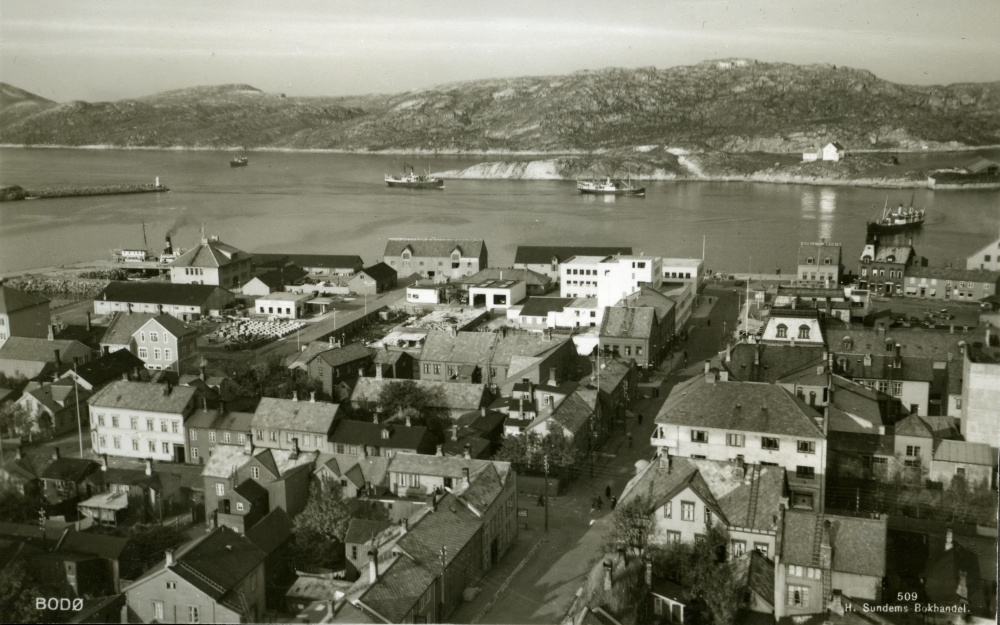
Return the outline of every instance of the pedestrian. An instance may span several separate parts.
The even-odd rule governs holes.
[[[543,495],[539,494],[537,501],[537,506],[539,507],[544,506],[544,499]]]
[[[608,484],[605,491],[605,497],[610,498],[611,496],[611,486],[612,485]]]
[[[611,499],[611,510],[614,510],[617,504],[617,497],[615,496],[614,495]]]
[[[638,425],[642,425],[642,422],[643,418],[640,412],[638,415],[637,413],[637,421]]]

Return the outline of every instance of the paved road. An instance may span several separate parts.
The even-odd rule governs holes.
[[[731,328],[737,314],[737,296],[734,288],[710,287],[703,294],[716,299],[707,318],[695,321],[682,348],[688,350],[689,365],[684,372],[682,351],[675,353],[653,378],[661,382],[659,397],[641,400],[631,408],[635,413],[645,415],[641,425],[632,419],[626,426],[633,438],[633,447],[629,447],[627,433],[617,430],[609,437],[595,466],[594,477],[590,477],[589,465],[581,465],[579,475],[564,494],[550,499],[550,526],[548,534],[543,531],[543,509],[537,507],[534,497],[520,497],[518,506],[528,510],[527,530],[522,530],[517,544],[481,582],[482,592],[471,602],[464,604],[448,619],[452,622],[473,623],[559,623],[573,604],[577,592],[601,557],[605,535],[611,523],[611,513],[607,503],[599,513],[591,508],[591,499],[610,485],[613,493],[619,496],[627,482],[635,473],[635,462],[652,458],[654,451],[649,442],[654,426],[654,417],[675,384],[702,370],[702,361],[715,355],[722,349],[723,321]]]

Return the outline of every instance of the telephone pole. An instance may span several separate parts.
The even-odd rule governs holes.
[[[445,588],[446,574],[447,546],[442,546],[440,551],[441,563],[441,587],[442,591],[441,606],[441,613],[439,617],[443,620],[446,600]]]
[[[543,456],[543,463],[545,476],[544,493],[544,530],[547,534],[549,530],[549,508],[548,485],[549,462],[547,454]]]

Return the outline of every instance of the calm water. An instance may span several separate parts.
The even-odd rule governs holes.
[[[152,183],[155,176],[172,189],[169,193],[0,203],[0,272],[108,257],[110,248],[143,246],[141,223],[145,221],[149,247],[159,252],[166,232],[174,231],[174,243],[187,248],[196,242],[201,228],[248,252],[288,251],[360,255],[367,263],[378,259],[389,236],[486,238],[492,266],[510,266],[517,244],[631,244],[637,252],[668,256],[701,256],[703,234],[707,239],[707,265],[718,270],[767,272],[795,270],[797,242],[825,238],[844,243],[845,265],[852,268],[864,242],[865,223],[885,201],[909,203],[913,191],[739,183],[649,183],[646,198],[599,198],[577,194],[573,182],[448,180],[444,191],[415,191],[386,188],[381,176],[401,170],[402,157],[277,153],[251,154],[250,167],[230,169],[227,154],[215,152],[51,150],[0,149],[0,182],[31,188],[122,183]],[[913,243],[935,266],[958,261],[996,237],[1000,228],[1000,191],[917,191],[913,204],[929,208],[929,221]],[[417,167],[440,171],[475,165],[479,158],[413,158]],[[978,154],[998,161],[1000,152]]]

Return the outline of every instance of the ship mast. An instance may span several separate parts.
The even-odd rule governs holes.
[[[146,233],[145,228],[144,220],[142,220],[143,245],[143,251],[148,250],[148,245]]]

